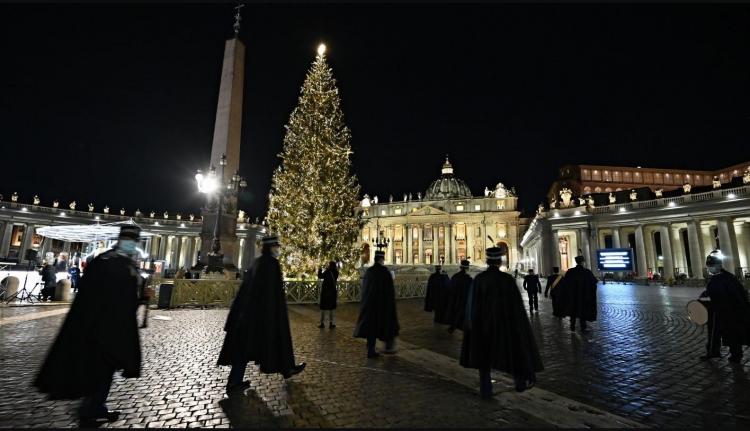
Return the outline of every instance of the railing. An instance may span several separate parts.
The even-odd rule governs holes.
[[[153,278],[148,281],[148,287],[154,289],[154,295],[151,299],[152,305],[158,302],[160,284],[169,284],[173,285],[170,303],[170,307],[176,307],[197,306],[201,307],[214,306],[228,307],[235,296],[241,284],[240,280],[184,279],[173,279]],[[302,281],[290,280],[284,282],[287,304],[313,304],[318,303],[322,281]],[[395,285],[396,299],[420,298],[425,296],[426,283],[418,281],[397,281]],[[359,302],[361,295],[361,280],[342,280],[337,283],[338,297],[338,302]]]

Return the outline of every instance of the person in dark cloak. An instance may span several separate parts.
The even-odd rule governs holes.
[[[45,260],[45,264],[39,272],[42,278],[44,285],[39,295],[41,300],[45,301],[54,299],[55,290],[56,284],[56,271],[52,261]]]
[[[337,307],[337,280],[339,275],[338,271],[337,262],[331,261],[325,271],[318,270],[318,278],[324,280],[321,287],[319,307],[321,312],[319,328],[323,329],[325,326],[324,320],[326,311],[328,311],[329,323],[329,328],[332,329],[336,327],[334,315],[334,312]]]
[[[465,311],[467,298],[472,281],[472,277],[467,272],[471,263],[467,260],[460,261],[460,271],[452,276],[451,278],[448,302],[448,320],[451,322],[448,331],[452,332],[457,328],[463,331],[463,323],[465,319]]]
[[[576,320],[580,321],[580,329],[582,333],[590,332],[587,328],[587,322],[596,321],[597,315],[597,301],[596,296],[597,280],[591,271],[584,266],[584,256],[575,256],[576,266],[568,270],[557,288],[562,290],[558,293],[559,297],[560,315],[564,317],[570,317],[570,330],[575,332]]]
[[[434,311],[434,323],[449,324],[452,323],[448,320],[446,310],[446,301],[450,284],[450,278],[442,270],[442,265],[436,265],[436,271],[429,277],[425,297],[425,311]]]
[[[562,308],[560,305],[560,294],[561,290],[559,287],[563,277],[559,272],[559,267],[553,267],[553,274],[548,277],[545,289],[545,297],[549,296],[551,298],[553,314],[556,317],[561,320],[562,318]]]
[[[261,256],[256,259],[248,275],[243,281],[230,309],[224,328],[226,335],[217,361],[217,365],[231,365],[226,390],[229,395],[249,387],[251,382],[243,380],[248,362],[252,361],[259,365],[261,372],[267,374],[280,373],[287,379],[303,371],[307,363],[295,364],[291,334],[281,268],[278,260],[280,255],[280,244],[276,235],[268,235],[262,239]]]
[[[399,333],[400,326],[398,321],[395,298],[395,289],[392,275],[384,263],[384,252],[379,250],[375,252],[375,263],[366,272],[362,281],[362,287],[360,309],[353,336],[357,338],[367,338],[367,358],[376,358],[381,355],[375,351],[376,339],[384,341],[386,345],[384,353],[391,354],[395,353],[395,338]]]
[[[729,347],[730,353],[729,361],[733,363],[739,363],[743,356],[742,345],[750,345],[750,304],[746,290],[735,276],[724,269],[719,250],[715,250],[707,256],[706,263],[709,275],[709,280],[706,288],[701,294],[699,299],[707,305],[708,313],[708,329],[707,354],[699,358],[703,361],[720,357],[720,349],[722,344]]]
[[[469,292],[460,359],[462,367],[478,369],[480,380],[480,395],[484,400],[492,397],[491,369],[510,373],[513,377],[516,391],[521,392],[534,386],[536,379],[536,373],[544,370],[524,304],[514,278],[499,269],[502,261],[503,251],[498,247],[491,247],[486,250],[488,269],[475,277]]]
[[[529,302],[530,312],[534,311],[538,311],[538,293],[540,293],[542,288],[540,283],[539,276],[535,274],[533,269],[528,269],[528,275],[524,276],[523,287],[527,292]]]
[[[34,386],[51,399],[74,399],[84,397],[78,412],[83,426],[103,420],[114,421],[119,417],[119,412],[108,410],[106,403],[115,370],[121,370],[124,378],[138,378],[141,373],[141,350],[136,313],[140,285],[144,282],[134,261],[138,254],[136,247],[140,234],[140,227],[133,225],[121,226],[117,244],[112,249],[100,254],[87,265],[85,274],[78,283],[78,291],[62,326],[34,382]]]

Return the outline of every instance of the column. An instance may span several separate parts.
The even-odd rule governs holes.
[[[174,263],[176,269],[181,267],[181,255],[182,249],[183,237],[179,235],[178,235],[176,236],[175,237],[175,246],[176,250],[174,254],[175,255],[174,259]]]
[[[719,242],[723,256],[724,255],[723,264],[724,270],[736,275],[737,267],[739,267],[738,248],[733,222],[731,218],[725,217],[719,219],[717,224],[719,236]]]
[[[165,259],[166,251],[166,245],[168,238],[167,236],[163,235],[159,235],[159,245],[157,257],[157,260],[163,260]]]
[[[418,240],[419,244],[418,248],[419,262],[420,264],[424,264],[426,262],[425,259],[424,249],[423,238],[424,225],[419,224],[417,228],[418,228]]]
[[[445,235],[446,239],[445,248],[445,263],[449,265],[453,265],[453,257],[457,254],[453,250],[453,246],[455,242],[453,239],[453,224],[449,223],[445,225]]]
[[[551,248],[552,250],[552,257],[554,266],[558,267],[562,271],[561,259],[559,243],[559,236],[558,231],[554,230],[552,234],[553,243]]]
[[[745,222],[742,227],[743,233],[743,241],[745,253],[745,261],[743,265],[746,270],[750,271],[750,222]]]
[[[638,277],[646,277],[647,273],[647,268],[645,248],[644,233],[644,229],[643,225],[638,225],[635,231],[636,253],[637,273]]]
[[[2,237],[0,241],[0,254],[3,258],[7,257],[9,252],[11,236],[13,228],[13,223],[8,221],[4,223],[4,227]]]
[[[389,239],[388,247],[386,250],[386,259],[385,261],[392,265],[397,263],[393,261],[393,248],[395,245],[393,242],[393,226],[386,226],[385,231],[385,236]]]
[[[469,257],[474,258],[474,241],[475,229],[473,225],[467,223],[466,228],[466,254],[467,258]]]
[[[684,250],[681,237],[679,228],[671,228],[669,229],[672,246],[674,270],[676,276],[682,272],[687,273],[686,265],[684,257]]]
[[[67,241],[65,241],[63,247],[63,251],[69,253],[70,251],[71,243]]]
[[[646,227],[644,227],[644,236],[646,248],[646,257],[647,261],[646,272],[650,267],[655,273],[658,266],[658,259],[655,252],[655,245],[653,233],[646,232]]]
[[[186,246],[185,261],[184,263],[186,267],[191,268],[193,265],[194,260],[193,256],[194,252],[194,238],[187,235],[186,240]],[[250,240],[250,236],[249,234],[247,239],[246,237],[246,242]],[[247,269],[243,264],[242,269]]]
[[[32,240],[33,235],[35,231],[35,225],[31,224],[27,224],[23,235],[22,246],[19,252],[19,262],[25,260],[26,250],[31,248]]]
[[[621,246],[620,229],[618,228],[613,228],[612,231],[613,248],[620,248]]]
[[[577,231],[577,236],[580,240],[580,247],[582,251],[582,254],[586,260],[588,268],[593,271],[597,269],[595,261],[589,260],[591,255],[590,250],[589,233],[587,228],[582,228]]]
[[[412,225],[410,224],[405,225],[406,229],[405,241],[406,243],[405,251],[404,262],[408,264],[412,263]]]
[[[593,238],[594,239],[592,230],[588,230],[588,235],[587,235],[589,242],[589,260],[593,268],[598,268],[598,259],[597,250],[601,248],[598,246],[598,242],[596,248],[592,242]]]
[[[670,238],[670,226],[667,224],[663,224],[659,226],[660,232],[660,239],[663,259],[664,275],[665,278],[674,278],[674,262]]]
[[[703,253],[703,247],[699,233],[699,229],[698,222],[694,220],[687,221],[688,244],[690,256],[691,273],[691,277],[697,279],[703,279],[704,258]]]

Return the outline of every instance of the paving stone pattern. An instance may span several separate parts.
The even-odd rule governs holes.
[[[747,374],[747,348],[742,364],[736,365],[727,362],[728,348],[722,348],[723,359],[701,362],[697,358],[705,352],[706,334],[705,329],[690,322],[685,309],[686,302],[698,296],[702,289],[679,287],[639,286],[608,283],[598,287],[599,319],[588,327],[592,330],[590,334],[570,333],[568,318],[561,322],[551,315],[551,301],[540,296],[540,311],[532,313],[531,320],[546,370],[539,374],[538,387],[650,426],[669,427],[739,427],[750,430],[750,381]],[[454,358],[458,358],[462,334],[458,331],[449,335],[444,326],[432,324],[432,314],[422,311],[423,302],[416,300],[399,301],[398,310],[402,328],[401,338],[411,343]],[[339,311],[342,318],[351,318],[357,314],[354,307],[344,307]]]
[[[228,399],[223,391],[228,368],[214,366],[222,340],[226,310],[151,310],[149,327],[142,331],[144,374],[141,379],[115,379],[108,406],[124,411],[122,418],[111,427],[281,427],[514,427],[543,426],[547,424],[522,413],[479,400],[476,392],[394,355],[367,361],[363,341],[352,339],[350,330],[317,328],[315,314],[298,312],[303,306],[291,306],[290,315],[297,358],[309,362],[306,371],[285,382],[279,375],[261,375],[253,365],[247,369],[252,386],[243,397]],[[705,332],[686,318],[685,303],[698,295],[701,289],[609,284],[599,287],[599,320],[591,325],[591,334],[570,333],[567,324],[551,316],[551,303],[542,297],[539,310],[531,318],[546,369],[539,376],[539,387],[650,426],[669,427],[750,427],[750,383],[746,372],[747,359],[740,365],[729,364],[725,358],[706,363],[697,360],[704,351]],[[75,427],[77,401],[46,401],[30,384],[63,319],[62,315],[0,326],[0,427]],[[449,335],[444,326],[432,324],[432,314],[422,311],[422,300],[407,300],[397,303],[402,329],[401,340],[457,359],[462,335],[459,331]],[[352,322],[356,317],[358,304],[344,304],[337,309],[338,318]],[[0,307],[6,318],[17,313]],[[168,316],[173,320],[156,320],[154,316]]]
[[[309,362],[303,373],[285,382],[280,375],[262,375],[254,365],[248,368],[248,376],[253,384],[244,396],[230,399],[223,393],[229,367],[216,367],[215,363],[223,337],[222,327],[228,310],[208,310],[152,310],[149,327],[142,332],[144,362],[143,377],[139,379],[116,378],[109,399],[109,408],[123,411],[122,419],[107,425],[112,427],[307,427],[532,427],[546,424],[519,412],[480,400],[473,391],[394,356],[373,360],[366,359],[364,342],[351,338],[351,331],[319,330],[315,319],[291,312],[295,348],[298,359]],[[3,326],[0,338],[2,369],[0,376],[0,427],[77,427],[76,417],[77,401],[48,401],[30,385],[62,321],[62,315]],[[168,316],[173,320],[156,320],[154,316]]]

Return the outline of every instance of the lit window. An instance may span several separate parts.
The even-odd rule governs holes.
[[[461,204],[460,204],[456,206],[456,211],[462,211],[464,210],[464,206]]]
[[[396,207],[398,208],[395,208],[394,212],[396,215],[400,215],[402,213],[402,209],[400,207]]]
[[[474,206],[474,210],[476,211],[480,211],[481,209],[481,205],[477,204]]]
[[[505,207],[504,202],[505,201],[499,200],[497,201],[496,202],[498,211],[499,210],[504,210]]]
[[[386,210],[384,209],[381,210],[381,215],[386,215]]]

